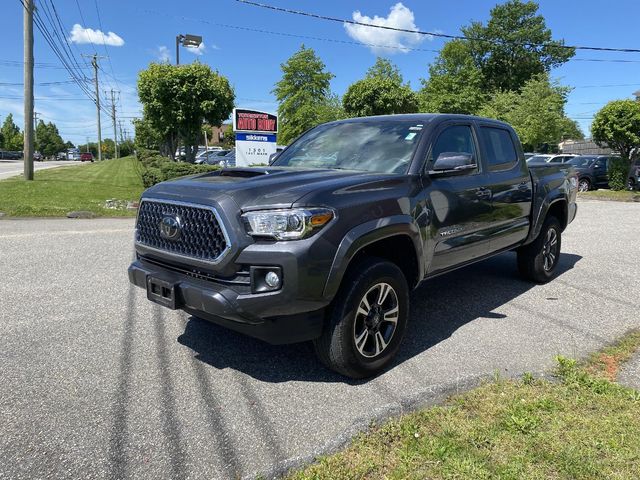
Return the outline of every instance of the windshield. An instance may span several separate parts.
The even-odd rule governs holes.
[[[590,164],[594,162],[597,157],[593,156],[578,156],[568,161],[567,163],[572,165],[576,167],[586,167],[590,166]]]
[[[548,162],[551,158],[551,156],[543,155],[535,155],[527,159],[527,163],[544,163]]]
[[[415,121],[367,120],[321,125],[311,130],[280,154],[271,165],[307,168],[325,168],[387,173],[406,173],[424,124]]]

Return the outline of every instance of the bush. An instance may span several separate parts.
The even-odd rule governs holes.
[[[627,160],[620,158],[614,158],[610,160],[608,176],[609,176],[609,188],[612,190],[625,190],[627,185],[627,178],[629,167],[629,163]]]
[[[148,188],[158,183],[174,178],[218,170],[219,166],[202,165],[179,162],[175,162],[165,157],[156,154],[147,156],[143,155],[144,160],[140,160],[141,169],[140,174],[144,187]]]
[[[140,161],[144,163],[145,160],[150,157],[156,156],[160,156],[160,152],[156,150],[152,150],[144,148],[137,148],[136,151],[136,158]]]

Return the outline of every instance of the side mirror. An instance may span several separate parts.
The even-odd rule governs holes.
[[[472,170],[478,168],[471,153],[461,152],[441,152],[433,164],[431,173],[460,172],[467,170]]]

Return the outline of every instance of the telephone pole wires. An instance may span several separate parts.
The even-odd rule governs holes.
[[[102,151],[101,128],[100,101],[99,91],[98,72],[98,60],[106,57],[101,57],[96,54],[90,55],[86,55],[82,54],[92,59],[91,65],[92,64],[94,72],[95,99],[97,110],[97,125],[98,143],[97,147],[98,153],[98,160],[101,161],[102,159]]]
[[[34,114],[34,82],[33,25],[34,0],[23,0],[24,10],[23,14],[24,56],[24,77],[23,81],[24,87],[24,143],[23,147],[24,175],[25,180],[32,181],[34,177],[33,155],[34,153],[34,128],[33,124]]]
[[[110,90],[111,98],[111,114],[113,125],[114,139],[115,159],[119,158],[118,144],[117,131],[116,112],[115,97],[115,93],[121,93],[115,91],[112,89]],[[107,93],[105,90],[105,94]]]

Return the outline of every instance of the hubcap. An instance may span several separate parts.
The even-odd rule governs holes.
[[[580,192],[584,192],[589,190],[589,184],[587,181],[583,180],[582,179],[579,183],[579,190]]]
[[[393,287],[386,283],[378,283],[369,289],[362,298],[358,306],[354,323],[354,343],[359,353],[368,358],[372,358],[381,354],[389,345],[396,330],[399,313],[398,297]]]
[[[544,270],[548,272],[553,269],[556,263],[558,256],[559,252],[558,245],[558,236],[557,232],[554,228],[550,228],[547,232],[543,246],[542,254],[544,262]]]

